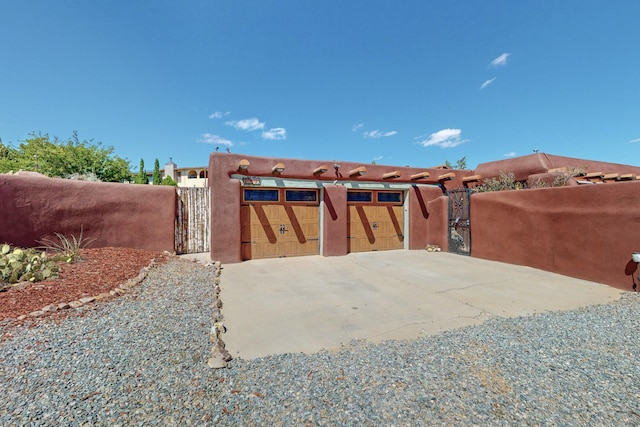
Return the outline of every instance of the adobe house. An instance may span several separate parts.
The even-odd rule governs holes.
[[[209,171],[211,194],[211,258],[227,264],[251,259],[311,255],[338,256],[352,252],[397,249],[424,249],[428,243],[447,247],[447,189],[461,187],[463,178],[470,175],[470,171],[451,171],[437,167],[431,168],[396,167],[329,160],[318,161],[293,159],[278,159],[217,152],[210,155]]]
[[[471,256],[533,267],[630,290],[637,277],[638,267],[631,259],[631,252],[640,251],[640,210],[635,205],[640,198],[640,167],[571,158],[540,153],[481,164],[474,171],[369,165],[331,160],[318,161],[259,157],[214,152],[210,157],[209,168],[211,199],[211,258],[228,264],[251,259],[306,255],[340,256],[352,252],[394,249],[424,249],[426,245],[437,245],[450,252],[457,236],[468,248]],[[475,193],[469,189],[499,176],[502,172],[510,172],[528,190]],[[459,222],[468,225],[459,230],[455,210],[458,199],[466,199],[467,217]],[[563,172],[567,178],[562,187],[541,187],[541,183],[551,184]]]
[[[208,168],[211,221],[196,224],[195,235],[211,235],[211,259],[229,263],[258,258],[318,254],[326,256],[344,255],[350,252],[392,249],[423,249],[430,244],[451,252],[461,245],[473,257],[529,266],[630,290],[637,281],[638,267],[630,254],[640,250],[640,167],[548,155],[543,153],[481,164],[473,171],[367,165],[350,162],[266,158],[226,153],[213,153]],[[86,235],[97,238],[96,246],[116,246],[173,251],[177,246],[176,232],[179,204],[175,188],[75,181],[50,178],[35,173],[23,172],[16,174],[0,174],[0,197],[4,215],[0,216],[0,240],[19,246],[37,246],[37,240],[56,231],[68,235],[84,230]],[[529,188],[524,191],[473,192],[467,190],[501,174],[508,171]],[[541,182],[551,182],[564,173],[563,187],[538,188]],[[467,207],[467,218],[455,210],[459,207]]]
[[[191,187],[204,188],[208,187],[208,168],[204,166],[192,167],[178,167],[173,161],[171,157],[170,160],[159,170],[162,178],[169,176],[177,183],[178,187]],[[153,170],[147,170],[146,174],[150,184],[152,184]]]

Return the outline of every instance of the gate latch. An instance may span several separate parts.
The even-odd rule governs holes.
[[[378,228],[379,227],[377,223],[378,222],[373,222],[372,225],[372,227],[374,230]]]
[[[279,228],[279,232],[280,234],[284,234],[287,231],[284,224],[280,224]]]

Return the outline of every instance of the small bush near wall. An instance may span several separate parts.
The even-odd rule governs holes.
[[[547,180],[540,178],[535,178],[528,188],[538,188],[561,187],[566,186],[570,183],[572,179],[583,175],[587,172],[585,167],[577,167],[575,168],[568,168],[565,170],[555,171],[550,173],[552,179]]]
[[[490,178],[486,180],[480,185],[475,188],[476,193],[477,192],[504,191],[507,190],[519,190],[525,188],[523,183],[515,180],[515,174],[512,172],[507,172],[501,171],[499,178]]]

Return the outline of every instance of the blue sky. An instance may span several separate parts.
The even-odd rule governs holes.
[[[135,171],[142,157],[149,169],[157,157],[162,165],[171,158],[180,166],[207,165],[209,153],[217,149],[253,155],[429,167],[466,156],[469,169],[483,162],[530,154],[536,149],[546,153],[634,165],[640,164],[640,0],[437,1],[233,0],[152,1],[76,0],[1,0],[0,7],[0,135],[3,143],[16,145],[35,131],[66,139],[77,129],[80,139],[92,139],[115,148],[115,153],[130,160]]]

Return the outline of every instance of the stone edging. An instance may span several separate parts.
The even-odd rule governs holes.
[[[211,329],[209,335],[209,340],[212,346],[210,352],[210,356],[207,362],[208,366],[213,369],[227,368],[227,363],[233,358],[225,348],[225,344],[219,336],[227,331],[223,322],[224,318],[221,312],[222,306],[222,301],[219,296],[221,291],[220,283],[220,279],[222,268],[220,262],[217,261],[212,264],[206,264],[213,266],[214,270],[213,300],[211,318]]]
[[[220,279],[222,268],[220,262],[217,261],[211,264],[207,264],[204,266],[212,266],[214,271],[213,300],[211,318],[211,329],[209,335],[209,340],[211,344],[210,356],[207,362],[208,366],[213,369],[225,368],[232,357],[229,352],[225,349],[225,344],[219,336],[227,331],[223,322],[224,318],[221,312],[222,306],[222,301],[219,296],[221,291],[220,283]],[[156,260],[152,259],[150,263],[147,267],[143,267],[137,277],[129,280],[110,291],[91,297],[85,297],[66,303],[51,304],[28,314],[18,316],[14,321],[20,321],[30,318],[37,318],[56,311],[79,307],[114,296],[119,296],[127,293],[142,282],[148,275],[150,270],[157,265]]]
[[[144,280],[148,275],[149,271],[157,265],[156,260],[152,259],[150,263],[147,267],[143,267],[140,272],[135,278],[127,280],[125,283],[120,285],[109,292],[102,293],[98,295],[90,297],[83,297],[77,300],[64,303],[51,304],[30,313],[18,316],[15,320],[20,321],[30,318],[37,318],[49,313],[72,308],[78,308],[87,304],[114,296],[119,296],[127,293]]]

